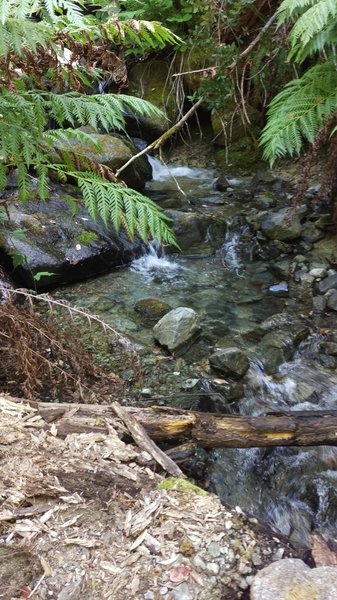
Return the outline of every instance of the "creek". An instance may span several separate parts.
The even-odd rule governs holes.
[[[250,178],[229,179],[226,193],[215,190],[214,183],[217,174],[213,170],[174,165],[164,166],[152,157],[153,179],[148,185],[146,192],[176,218],[176,206],[187,213],[196,213],[206,224],[205,233],[180,254],[167,254],[152,245],[128,266],[99,277],[59,290],[56,294],[97,314],[139,345],[144,365],[144,379],[136,394],[136,401],[166,404],[187,408],[228,413],[255,414],[278,410],[311,410],[334,407],[337,397],[336,387],[337,379],[329,365],[316,360],[323,337],[308,319],[300,319],[299,313],[303,308],[289,292],[287,283],[277,276],[256,234],[252,231],[246,218],[250,207]],[[298,548],[308,548],[310,531],[317,528],[335,533],[337,518],[337,449],[329,447],[316,448],[230,449],[198,452],[191,469],[194,476],[219,495],[222,501],[244,508],[268,522],[277,530],[288,536]],[[160,300],[171,307],[186,306],[194,309],[201,318],[202,335],[185,353],[173,358],[155,348],[152,332],[154,322],[135,310],[138,301],[148,298]],[[243,381],[229,382],[212,373],[207,366],[207,359],[215,349],[238,345],[250,359],[250,368]],[[281,314],[280,326],[275,333],[272,320]],[[125,370],[123,377],[132,379],[132,372]],[[285,194],[279,193],[277,200],[282,204]],[[188,227],[182,237],[190,235]]]

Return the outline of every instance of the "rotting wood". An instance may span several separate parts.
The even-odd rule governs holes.
[[[164,470],[173,476],[178,477],[185,477],[184,473],[180,469],[171,458],[164,453],[147,434],[142,424],[134,416],[118,403],[114,402],[112,405],[113,410],[126,426],[130,433],[133,439],[141,449],[146,450]]]
[[[327,445],[337,446],[337,411],[293,411],[255,416],[224,415],[178,410],[160,407],[144,408],[128,407],[123,410],[135,417],[142,425],[150,438],[156,442],[165,441],[181,441],[188,440],[200,447],[208,448],[235,447],[240,448],[278,446],[304,446]],[[111,406],[101,405],[36,403],[35,407],[46,422],[56,426],[58,436],[63,437],[70,433],[97,431],[108,432],[107,424],[116,418]]]

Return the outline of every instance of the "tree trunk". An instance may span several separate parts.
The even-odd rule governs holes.
[[[241,416],[212,414],[155,407],[151,408],[140,408],[131,407],[124,409],[139,421],[151,439],[157,442],[166,441],[189,441],[200,447],[209,448],[235,447],[240,448],[278,446],[292,446],[337,445],[337,411],[288,412],[267,414],[262,416]],[[111,406],[37,403],[36,408],[46,423],[54,423],[60,438],[70,433],[90,432],[95,431],[108,432],[107,423],[116,420],[116,416]]]

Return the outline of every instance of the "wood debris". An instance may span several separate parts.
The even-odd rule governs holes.
[[[73,433],[63,439],[51,435],[44,420],[38,416],[34,407],[16,402],[0,394],[0,438],[1,460],[0,493],[0,564],[6,564],[6,570],[0,569],[1,600],[31,596],[32,600],[82,598],[90,600],[170,600],[185,596],[194,600],[240,599],[249,584],[249,578],[257,571],[251,556],[260,556],[259,568],[264,567],[280,549],[286,557],[292,553],[287,545],[250,522],[241,511],[223,507],[214,495],[202,493],[182,479],[173,479],[174,484],[154,472],[153,457],[148,448],[140,452],[136,446],[124,443],[120,438],[121,425],[116,418],[116,429],[111,419],[107,432]],[[21,560],[20,567],[13,563],[15,555]],[[4,560],[6,553],[11,557],[8,563]]]

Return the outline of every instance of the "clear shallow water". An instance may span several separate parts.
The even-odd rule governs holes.
[[[268,294],[269,287],[279,283],[263,262],[253,260],[254,240],[249,237],[247,225],[241,225],[237,216],[241,206],[232,202],[222,205],[229,226],[223,230],[223,243],[213,256],[164,255],[152,244],[145,255],[134,260],[130,266],[100,277],[60,290],[59,295],[99,315],[116,328],[144,347],[150,357],[154,349],[151,322],[145,322],[135,310],[136,301],[146,298],[154,298],[167,302],[172,308],[187,306],[195,309],[200,316],[205,344],[204,350],[209,354],[215,346],[239,345],[245,348],[251,358],[252,364],[245,387],[244,399],[238,403],[241,414],[256,414],[278,410],[305,410],[337,407],[337,380],[328,372],[315,366],[317,339],[312,337],[300,347],[294,360],[281,366],[277,377],[266,376],[255,352],[255,343],[249,335],[261,321],[286,308],[286,299]],[[209,454],[208,478],[212,489],[217,492],[223,501],[239,505],[266,519],[300,546],[308,546],[311,527],[327,527],[333,532],[337,518],[337,449],[322,447],[305,449],[287,448],[242,450],[238,449],[215,450]],[[149,184],[149,193],[180,196],[183,191],[188,202],[209,207],[209,199],[217,205],[223,201],[221,193],[214,190],[214,171],[170,165],[169,169],[152,158],[155,179]],[[179,378],[179,372],[174,372],[175,379]],[[156,392],[156,380],[152,384]]]

